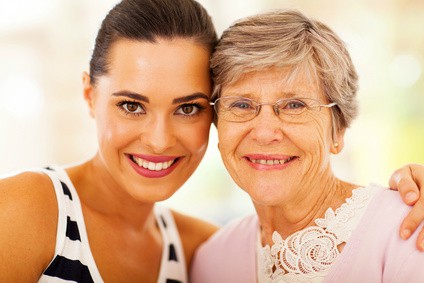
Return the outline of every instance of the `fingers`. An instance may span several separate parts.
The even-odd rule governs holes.
[[[417,228],[421,223],[424,218],[424,201],[420,199],[420,200],[416,202],[416,203],[402,223],[401,226],[400,231],[400,235],[402,239],[408,239],[410,236]],[[424,251],[424,230],[421,230],[416,243],[418,249],[422,251]]]
[[[389,181],[389,185],[391,189],[399,191],[403,200],[406,204],[411,205],[415,204],[420,196],[420,187],[421,182],[416,182],[417,180],[414,176],[420,177],[424,183],[424,167],[417,165],[410,164],[412,165],[407,165],[395,171],[392,175]],[[419,168],[423,170],[420,174]]]
[[[424,227],[420,232],[418,237],[417,240],[417,244],[416,242],[417,247],[420,251],[424,251]]]
[[[399,191],[405,203],[414,206],[401,224],[400,233],[401,238],[408,239],[413,232],[414,232],[424,219],[424,194],[420,194],[420,190],[424,189],[423,185],[424,183],[424,166],[415,164],[410,164],[399,169],[394,172],[390,179],[389,184],[391,188]],[[417,248],[421,251],[424,251],[424,229],[421,229],[418,236],[416,244]]]

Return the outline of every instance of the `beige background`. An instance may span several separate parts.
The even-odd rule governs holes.
[[[96,152],[96,138],[94,125],[83,102],[81,90],[81,72],[87,69],[95,36],[101,21],[107,12],[117,2],[109,0],[0,0],[0,175],[5,175],[22,169],[53,164],[70,164],[89,158]],[[366,184],[371,181],[386,184],[390,173],[396,168],[407,162],[424,163],[424,81],[423,77],[424,59],[424,1],[380,0],[322,1],[244,0],[200,0],[213,17],[219,33],[237,18],[276,8],[296,8],[330,25],[347,43],[360,75],[360,91],[361,115],[347,134],[345,151],[334,158],[334,169],[339,176],[359,184]],[[231,182],[220,161],[215,130],[213,127],[208,152],[199,169],[188,183],[167,203],[177,209],[223,223],[234,216],[247,213],[252,209],[247,197]]]

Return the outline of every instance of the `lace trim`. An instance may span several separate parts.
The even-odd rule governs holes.
[[[324,218],[315,219],[316,226],[312,226],[296,232],[288,237],[285,241],[276,230],[272,236],[273,244],[271,248],[268,244],[260,249],[260,254],[262,261],[259,267],[263,270],[259,270],[269,282],[277,282],[282,279],[286,282],[303,282],[297,275],[305,275],[322,277],[319,274],[328,269],[339,255],[338,245],[345,242],[350,236],[355,225],[348,225],[348,223],[355,215],[355,211],[365,206],[370,197],[370,188],[359,188],[352,191],[352,196],[345,200],[347,201],[334,211],[330,207],[325,213]]]

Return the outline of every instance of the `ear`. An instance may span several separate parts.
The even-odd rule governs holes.
[[[335,133],[332,144],[331,144],[330,148],[330,152],[334,154],[337,154],[341,152],[344,147],[344,138],[346,130],[345,128]]]
[[[94,118],[94,111],[93,107],[94,103],[94,89],[91,83],[91,79],[89,74],[86,72],[84,72],[82,77],[83,83],[83,91],[84,99],[88,105],[90,116]]]

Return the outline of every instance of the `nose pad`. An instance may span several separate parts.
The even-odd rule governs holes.
[[[273,107],[274,113],[279,119],[279,117],[280,113],[279,108],[277,104],[275,104],[271,107]]]
[[[251,134],[253,139],[262,144],[268,144],[273,142],[277,142],[282,140],[284,136],[282,128],[282,122],[279,118],[278,113],[279,113],[278,108],[272,105],[268,104],[267,105],[271,106],[272,110],[270,109],[265,110],[261,108],[258,113],[257,118],[251,121],[252,125]]]
[[[260,106],[258,110],[257,108],[257,112],[256,116],[259,116],[261,113],[261,111],[264,106],[268,106],[272,107],[274,113],[277,118],[279,118],[279,112],[280,112],[277,104],[269,103],[264,103],[259,105]]]

